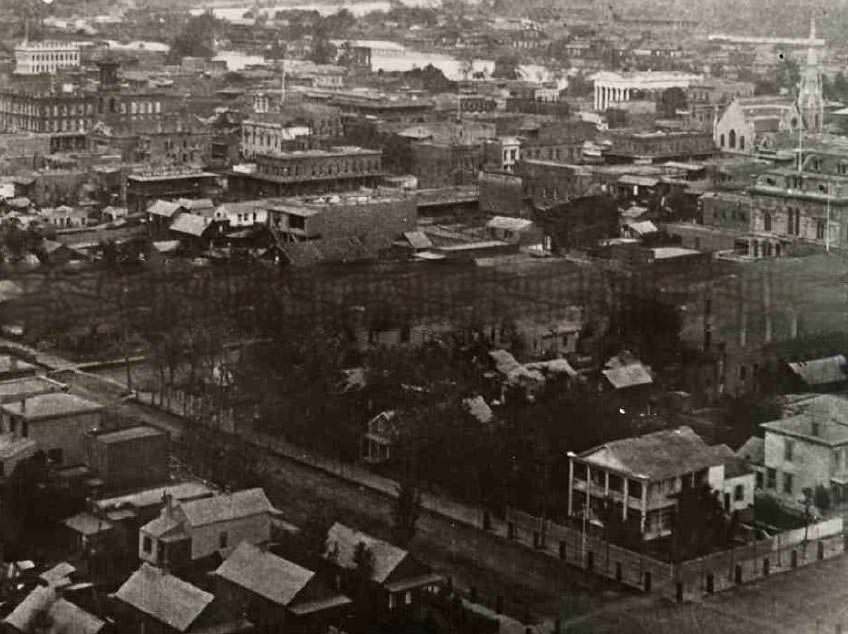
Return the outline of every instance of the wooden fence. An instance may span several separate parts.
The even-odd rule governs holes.
[[[574,565],[642,591],[656,592],[679,601],[695,598],[778,573],[834,557],[844,552],[846,539],[843,534],[843,519],[837,518],[778,534],[768,538],[677,564],[661,561],[651,556],[614,545],[586,531],[564,526],[512,509],[507,514],[508,538],[519,541]]]
[[[183,417],[195,422],[229,433],[235,433],[235,416],[233,408],[217,408],[209,404],[210,399],[202,395],[195,395],[176,388],[171,388],[160,391],[136,391],[136,397],[139,402],[159,408],[175,415]]]

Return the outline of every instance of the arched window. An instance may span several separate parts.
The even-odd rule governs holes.
[[[745,147],[745,139],[744,135],[740,135],[739,140],[739,149],[744,151]]]
[[[736,135],[735,130],[731,129],[729,133],[728,140],[728,144],[730,149],[735,149],[736,145]]]
[[[722,133],[720,136],[720,147],[725,147],[725,135]]]
[[[765,231],[772,231],[772,218],[770,212],[765,212],[763,215],[763,223]]]

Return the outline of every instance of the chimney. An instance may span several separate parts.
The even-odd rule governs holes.
[[[169,493],[163,490],[162,501],[163,505],[162,512],[162,517],[171,517],[174,507],[173,502],[173,496]]]

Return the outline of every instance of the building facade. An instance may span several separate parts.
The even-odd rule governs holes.
[[[338,146],[323,150],[310,150],[262,153],[255,156],[255,171],[233,171],[228,174],[229,189],[232,194],[240,196],[272,197],[344,191],[376,186],[383,176],[381,151],[349,146]]]
[[[51,41],[33,42],[25,41],[15,47],[15,73],[22,75],[31,75],[43,73],[51,74],[63,69],[80,67],[80,48],[79,44],[68,42]]]
[[[721,446],[712,448],[688,427],[673,429],[611,442],[578,455],[570,454],[570,485],[568,507],[569,516],[584,519],[592,524],[603,525],[603,517],[609,503],[614,513],[620,514],[622,521],[646,541],[671,534],[679,494],[682,490],[706,485],[718,492],[724,491],[724,462],[727,458]]]

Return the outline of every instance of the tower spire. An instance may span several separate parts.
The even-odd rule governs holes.
[[[810,20],[810,33],[806,64],[801,73],[798,95],[798,107],[806,130],[816,133],[822,130],[824,110],[824,100],[822,86],[821,70],[818,62],[816,28],[815,16],[811,15]]]

